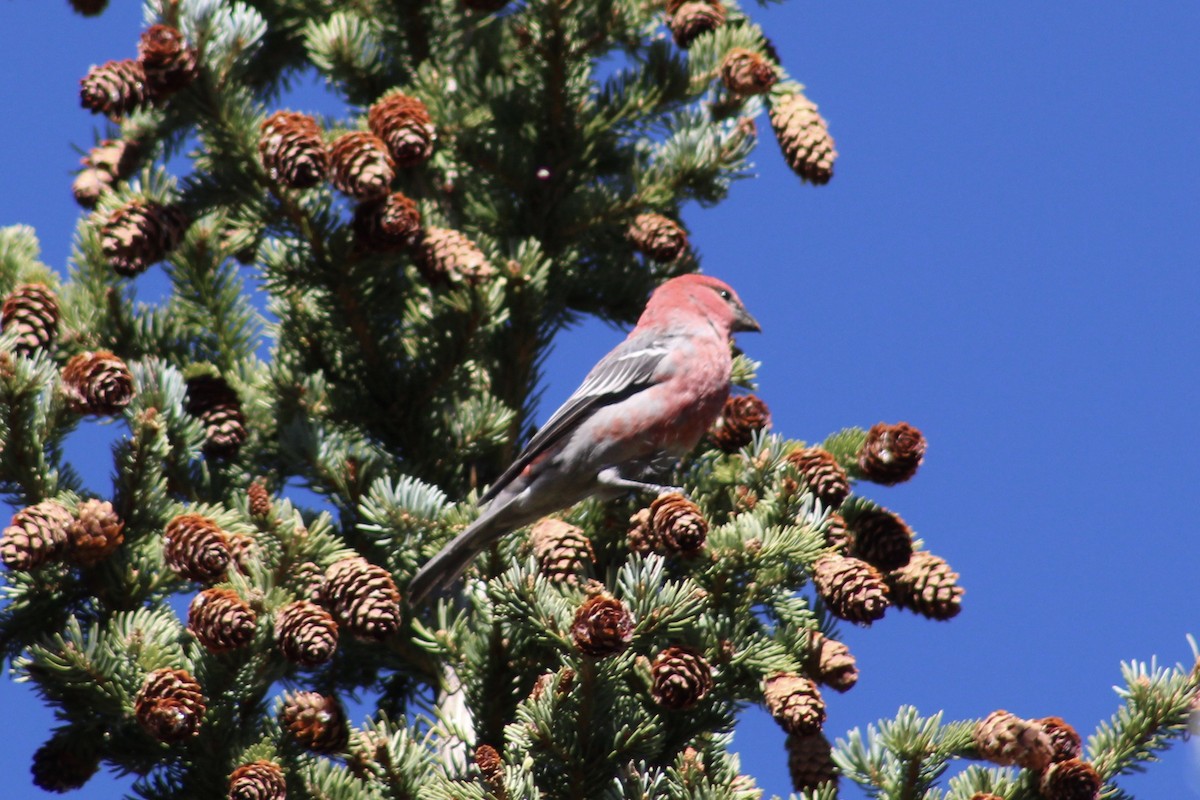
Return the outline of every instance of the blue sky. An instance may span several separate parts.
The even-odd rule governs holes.
[[[843,426],[906,420],[923,428],[930,442],[926,463],[913,483],[867,493],[898,512],[961,573],[967,592],[961,616],[944,624],[894,612],[870,629],[843,630],[863,674],[851,693],[828,697],[830,736],[893,714],[903,702],[960,719],[1002,708],[1027,716],[1060,715],[1086,734],[1113,712],[1121,659],[1189,660],[1186,633],[1200,634],[1196,500],[1200,450],[1193,442],[1200,375],[1196,362],[1200,292],[1200,69],[1200,6],[1190,3],[963,3],[794,2],[757,13],[789,69],[822,108],[842,153],[830,186],[804,187],[784,166],[763,118],[756,180],[739,183],[722,206],[685,212],[707,271],[733,283],[765,330],[740,342],[763,366],[760,385],[779,432],[814,441]],[[6,111],[0,122],[0,224],[30,223],[39,230],[47,263],[63,268],[77,211],[68,187],[78,158],[69,144],[89,145],[94,120],[77,105],[77,82],[91,64],[132,55],[142,13],[135,3],[118,0],[101,19],[80,19],[63,3],[17,2],[0,11],[0,73],[6,77]],[[28,760],[53,723],[26,688],[0,681],[0,705],[13,732],[0,759],[5,797],[38,797],[27,778]],[[585,369],[622,335],[599,324],[586,324],[564,335],[549,362],[546,413],[575,388]],[[737,732],[744,766],[770,794],[788,792],[781,736],[770,722],[752,714]],[[1140,798],[1200,797],[1200,769],[1194,742],[1121,784]],[[109,797],[126,782],[99,775],[76,797]],[[107,457],[92,467],[104,477]]]

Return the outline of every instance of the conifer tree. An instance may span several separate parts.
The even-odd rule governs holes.
[[[81,78],[80,103],[106,120],[72,187],[83,209],[65,274],[39,262],[36,234],[22,225],[0,230],[0,488],[16,512],[0,538],[5,581],[0,643],[6,661],[55,709],[61,724],[33,759],[32,782],[51,792],[81,787],[103,764],[135,775],[138,798],[758,798],[729,743],[738,708],[761,705],[788,734],[786,758],[799,796],[829,800],[848,779],[876,796],[1069,800],[1121,796],[1114,780],[1178,738],[1197,699],[1200,670],[1126,664],[1122,706],[1085,741],[1061,718],[1024,719],[1004,711],[952,723],[908,709],[833,744],[821,692],[851,690],[859,672],[837,630],[904,609],[938,621],[954,618],[964,598],[957,574],[896,513],[855,494],[860,481],[890,485],[913,478],[925,455],[925,437],[908,423],[852,427],[809,442],[775,431],[755,390],[755,362],[737,355],[734,396],[704,442],[677,467],[683,494],[584,502],[507,537],[472,568],[453,596],[412,608],[404,591],[416,569],[476,514],[475,501],[531,433],[543,358],[555,334],[583,314],[628,324],[656,283],[698,267],[679,208],[720,202],[756,144],[755,119],[766,119],[790,168],[817,187],[831,180],[837,151],[824,120],[744,7],[719,0],[460,0],[334,3],[321,0],[149,0],[147,29]],[[62,451],[66,435],[101,418],[119,425],[110,492],[91,497]],[[279,103],[290,80],[315,69],[350,111],[334,119]],[[153,269],[172,287],[161,304],[137,302],[134,279]],[[378,699],[366,724],[354,725],[345,705],[362,691]],[[288,495],[300,484],[323,498],[328,510],[306,508]],[[941,781],[953,759],[986,761]],[[82,15],[102,13],[105,2],[71,2]]]

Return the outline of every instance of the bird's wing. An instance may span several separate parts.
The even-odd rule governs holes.
[[[622,400],[650,385],[657,369],[671,349],[666,338],[652,340],[626,340],[597,363],[578,388],[534,435],[514,462],[493,484],[481,499],[481,504],[490,501],[525,469],[533,461],[568,432],[595,408]]]

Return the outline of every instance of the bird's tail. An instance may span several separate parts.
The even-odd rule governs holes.
[[[446,545],[416,573],[408,587],[407,598],[410,605],[414,606],[424,601],[427,597],[444,592],[466,569],[474,558],[510,528],[497,519],[500,508],[490,508]]]

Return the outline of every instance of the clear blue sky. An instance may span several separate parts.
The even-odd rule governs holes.
[[[961,574],[967,590],[962,615],[946,624],[893,612],[871,629],[843,631],[863,670],[859,685],[845,696],[829,695],[829,735],[891,715],[902,702],[961,719],[1003,707],[1026,716],[1060,715],[1086,735],[1115,709],[1119,661],[1156,655],[1169,664],[1190,658],[1185,633],[1200,633],[1196,426],[1200,284],[1200,5],[1193,3],[878,2],[794,2],[757,13],[793,75],[803,81],[829,121],[842,155],[830,186],[807,188],[786,170],[763,118],[757,180],[742,182],[719,208],[686,212],[707,271],[733,282],[765,330],[741,344],[763,363],[761,395],[771,406],[778,431],[814,441],[843,426],[904,419],[923,428],[931,442],[926,462],[914,483],[868,493],[902,514]],[[99,20],[76,17],[65,2],[15,1],[0,10],[0,64],[6,108],[0,120],[0,224],[30,223],[39,230],[47,263],[64,268],[77,209],[69,192],[76,144],[90,145],[93,119],[77,105],[77,81],[93,63],[132,55],[142,15],[136,3],[120,0]],[[39,797],[28,781],[28,760],[53,723],[27,689],[0,681],[0,705],[11,733],[0,759],[0,789],[7,798]],[[551,410],[621,334],[601,326],[589,325],[565,335],[551,360],[545,403]],[[1200,797],[1200,760],[1194,743],[1179,746],[1146,774],[1121,783],[1141,799]],[[737,731],[744,765],[768,792],[787,794],[781,734],[753,715]],[[75,796],[109,798],[128,783],[101,775]],[[101,491],[110,462],[105,456],[91,467]]]

